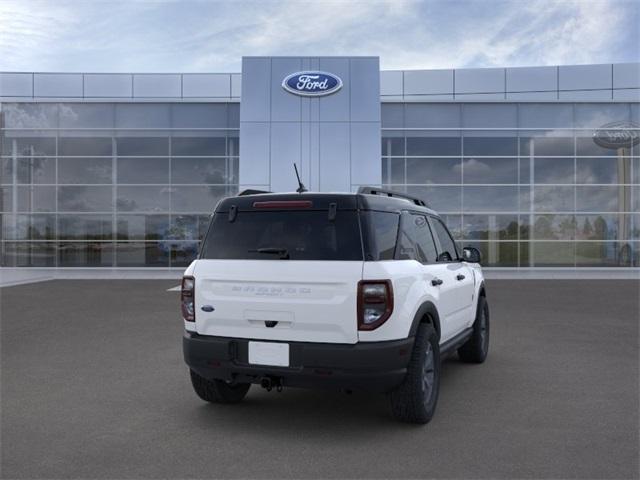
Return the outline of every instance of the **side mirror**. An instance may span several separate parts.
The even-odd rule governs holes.
[[[463,261],[470,263],[481,263],[481,255],[480,251],[476,248],[472,247],[463,247]]]

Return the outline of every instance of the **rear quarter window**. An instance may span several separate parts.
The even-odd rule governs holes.
[[[327,211],[282,211],[238,212],[234,221],[230,222],[227,213],[218,213],[214,215],[201,253],[201,259],[277,260],[286,257],[291,260],[363,260],[363,250],[357,213],[353,211],[338,211],[334,220],[329,220]],[[286,251],[286,255],[281,255],[281,251]]]
[[[395,250],[398,234],[399,214],[390,212],[364,211],[361,216],[365,240],[365,259],[369,261],[390,260],[394,259]]]

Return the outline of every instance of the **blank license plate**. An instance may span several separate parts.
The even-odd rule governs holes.
[[[250,364],[265,365],[289,367],[289,344],[285,343],[257,342],[251,341],[248,344],[248,360]]]

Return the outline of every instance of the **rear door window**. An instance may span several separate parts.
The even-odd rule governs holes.
[[[398,259],[402,260],[413,259],[423,263],[428,263],[436,261],[436,247],[428,224],[427,219],[424,215],[407,213],[402,215],[402,224],[400,236]]]
[[[230,221],[227,213],[219,213],[214,216],[202,249],[201,258],[215,259],[276,260],[280,259],[301,260],[363,260],[363,252],[358,217],[356,211],[338,211],[334,220],[329,220],[327,211],[305,211],[278,211],[238,212],[234,221]]]
[[[430,222],[435,235],[438,239],[439,245],[438,255],[439,261],[454,261],[458,259],[458,255],[454,241],[441,220],[436,218],[430,218]]]

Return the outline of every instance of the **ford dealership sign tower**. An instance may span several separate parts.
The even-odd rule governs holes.
[[[349,191],[359,185],[381,185],[381,168],[370,168],[371,160],[381,157],[379,57],[243,57],[242,85],[240,111],[240,158],[239,167],[240,189],[251,188],[283,192],[295,190],[297,183],[292,165],[295,161],[300,168],[301,180],[312,191]]]

